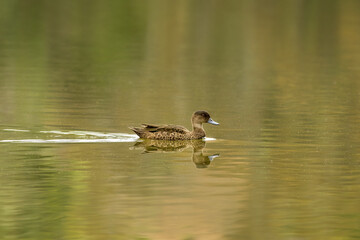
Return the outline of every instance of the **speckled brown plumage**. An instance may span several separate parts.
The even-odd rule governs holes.
[[[130,129],[134,131],[140,138],[150,139],[165,140],[184,140],[201,139],[206,135],[202,125],[204,123],[210,123],[215,125],[219,125],[211,119],[209,114],[205,111],[196,111],[192,116],[192,121],[193,131],[189,131],[189,130],[182,126],[176,125],[162,125],[146,124],[142,124],[142,127],[130,127]]]

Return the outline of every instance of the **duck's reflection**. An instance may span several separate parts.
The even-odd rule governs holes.
[[[204,153],[206,142],[203,140],[186,140],[172,141],[160,140],[144,139],[146,140],[137,141],[134,145],[133,149],[142,149],[143,153],[160,152],[169,152],[182,151],[187,148],[193,148],[192,159],[197,168],[206,168],[215,158],[219,156],[219,154],[215,154],[209,155]]]

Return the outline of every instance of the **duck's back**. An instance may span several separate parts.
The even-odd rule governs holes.
[[[182,126],[176,125],[162,125],[146,124],[142,124],[142,127],[137,127],[131,128],[139,137],[144,138],[150,139],[167,140],[182,140],[191,139],[192,137],[191,133],[189,130]]]

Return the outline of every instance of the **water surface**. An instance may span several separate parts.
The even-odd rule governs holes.
[[[360,28],[360,1],[170,1],[77,1],[16,1],[4,0],[0,9],[0,195],[0,239],[309,239],[360,239],[360,234],[360,107]],[[171,123],[190,127],[191,113],[205,109],[220,126],[205,125],[208,140],[191,142],[159,143],[139,141],[128,127],[146,123]]]

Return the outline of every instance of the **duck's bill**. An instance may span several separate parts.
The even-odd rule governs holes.
[[[218,125],[220,124],[216,122],[210,118],[209,119],[207,123],[209,123],[214,125]]]

